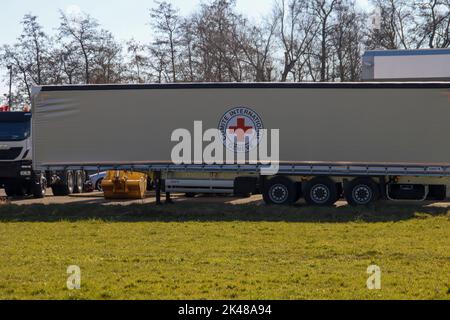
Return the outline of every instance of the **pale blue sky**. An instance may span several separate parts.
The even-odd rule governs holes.
[[[38,16],[40,22],[48,33],[52,33],[59,23],[59,15],[58,10],[60,9],[66,12],[72,10],[81,10],[94,16],[100,23],[105,28],[113,32],[118,40],[125,40],[133,37],[139,40],[144,41],[150,37],[150,32],[147,24],[149,20],[149,10],[155,3],[151,0],[35,0],[2,0],[2,26],[0,29],[0,44],[11,43],[17,38],[21,31],[22,27],[20,21],[25,14],[30,12]],[[263,15],[270,13],[274,0],[237,0],[237,9],[241,12],[250,17],[257,18]],[[210,2],[207,0],[168,0],[181,10],[181,14],[188,14],[196,9],[201,2]],[[362,6],[367,6],[368,0],[356,0]]]
[[[0,43],[9,43],[14,41],[21,31],[20,19],[27,13],[31,12],[39,17],[39,21],[49,33],[59,25],[59,15],[58,10],[69,11],[79,9],[94,16],[100,23],[105,28],[111,31],[120,40],[124,40],[133,37],[144,42],[150,35],[149,27],[145,24],[149,22],[149,10],[155,3],[151,0],[130,0],[126,1],[122,0],[2,0],[2,28],[0,28]],[[269,13],[272,4],[272,0],[237,0],[237,6],[240,11],[248,15],[256,17],[261,14]],[[188,14],[193,11],[202,1],[198,0],[172,0],[171,2],[180,9],[182,14]]]
[[[2,6],[2,26],[0,30],[0,45],[13,43],[20,34],[22,29],[20,22],[23,16],[28,13],[37,15],[46,32],[53,34],[59,23],[59,8],[65,12],[81,10],[94,16],[104,28],[110,30],[118,40],[124,41],[133,37],[137,40],[147,42],[152,38],[148,24],[149,18],[149,10],[154,4],[154,0],[37,0],[2,0]],[[237,9],[242,13],[251,18],[258,18],[270,13],[274,0],[237,0]],[[187,15],[195,10],[199,4],[209,0],[168,0],[181,10],[182,15]],[[2,95],[5,89],[2,79],[6,69],[0,68],[0,95]],[[360,6],[367,7],[369,0],[356,0]]]

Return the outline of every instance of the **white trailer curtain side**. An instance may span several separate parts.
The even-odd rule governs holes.
[[[176,143],[170,141],[174,129],[184,128],[193,131],[194,121],[203,121],[203,130],[217,128],[224,114],[232,108],[242,107],[251,109],[259,115],[265,129],[280,129],[280,163],[287,165],[297,165],[313,163],[370,165],[374,164],[402,166],[450,166],[450,82],[435,82],[431,83],[322,83],[284,84],[278,83],[214,84],[92,85],[68,86],[46,86],[34,88],[32,129],[33,139],[33,166],[37,171],[62,166],[100,166],[171,165],[171,152]]]

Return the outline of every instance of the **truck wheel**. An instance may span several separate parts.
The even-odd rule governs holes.
[[[35,182],[32,185],[32,193],[34,197],[34,198],[38,199],[40,198],[44,198],[46,194],[46,183],[47,185],[46,179],[42,173],[41,175],[36,178],[40,180]]]
[[[380,188],[372,179],[368,178],[357,178],[352,181],[346,185],[344,193],[345,193],[345,197],[348,203],[353,206],[363,206],[368,205],[380,199]]]
[[[6,184],[4,187],[6,195],[8,196],[6,197],[13,197],[17,196],[16,189],[14,185]]]
[[[82,171],[75,171],[74,178],[74,184],[73,193],[78,194],[79,194],[83,193],[84,181],[84,179]]]
[[[297,187],[294,181],[288,178],[282,176],[273,178],[266,182],[263,192],[263,198],[266,204],[285,205],[291,205],[295,203],[298,195],[297,191]]]
[[[338,198],[338,192],[336,184],[330,179],[325,177],[318,177],[306,182],[304,192],[306,202],[308,205],[319,206],[332,206],[337,202]]]
[[[6,193],[8,197],[23,197],[27,195],[28,193],[26,182],[16,182],[18,183],[13,183],[5,186],[5,193]]]

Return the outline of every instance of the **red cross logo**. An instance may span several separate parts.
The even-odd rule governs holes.
[[[245,122],[245,118],[238,118],[237,121],[237,125],[235,126],[230,126],[228,130],[230,134],[236,134],[239,143],[240,142],[245,142],[245,136],[246,134],[250,134],[254,131],[252,126],[246,126]]]

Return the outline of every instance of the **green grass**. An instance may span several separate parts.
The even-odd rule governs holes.
[[[279,208],[260,206],[202,205],[178,204],[164,207],[147,206],[113,207],[83,205],[47,206],[0,206],[0,299],[450,299],[450,216],[447,209],[409,206],[381,206],[368,209],[340,208]],[[380,266],[382,273],[382,290],[372,292],[366,288],[366,268],[372,264]],[[69,291],[66,287],[68,265],[80,265],[82,272],[82,290]]]

